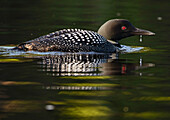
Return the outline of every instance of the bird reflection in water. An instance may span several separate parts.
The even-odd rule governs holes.
[[[108,62],[102,64],[101,67],[102,75],[118,75],[133,74],[139,74],[141,77],[142,73],[138,73],[136,70],[142,69],[150,67],[154,67],[156,65],[152,63],[144,63],[142,62],[142,58],[140,58],[139,61],[139,63],[132,63],[133,61],[125,59],[108,59]]]
[[[101,63],[106,63],[110,55],[108,54],[65,54],[63,55],[50,55],[43,57],[41,62],[38,63],[42,65],[42,70],[45,71],[47,71],[50,75],[50,71],[51,72],[53,76],[87,76],[92,76],[101,75],[100,71],[99,73],[99,68]]]
[[[63,54],[61,55],[48,55],[42,58],[42,61],[41,61],[37,63],[41,65],[41,70],[44,71],[46,71],[48,75],[57,76],[89,76],[108,75],[117,75],[132,74],[132,71],[149,67],[153,67],[155,65],[151,63],[142,63],[142,58],[139,59],[139,63],[133,63],[132,61],[125,59],[118,59],[118,55],[116,54],[71,54]]]

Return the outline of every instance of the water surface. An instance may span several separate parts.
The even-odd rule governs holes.
[[[137,27],[150,30],[156,33],[156,36],[144,36],[141,43],[139,36],[131,37],[125,39],[121,41],[125,49],[136,50],[129,52],[122,52],[118,54],[76,53],[78,54],[64,53],[52,53],[26,52],[19,52],[9,53],[8,48],[0,50],[0,119],[5,120],[27,120],[34,119],[38,120],[69,119],[75,119],[118,120],[162,120],[169,119],[170,106],[169,81],[169,43],[168,28],[170,24],[169,19],[169,0],[164,0],[163,2],[151,0],[128,0],[124,1],[100,0],[73,1],[65,0],[61,1],[51,0],[47,1],[43,0],[36,1],[32,0],[26,1],[0,0],[0,12],[1,16],[0,23],[0,46],[13,46],[17,44],[63,28],[79,28],[97,31],[100,25],[109,19],[118,18],[122,18],[130,20]],[[141,49],[136,49],[141,47]]]

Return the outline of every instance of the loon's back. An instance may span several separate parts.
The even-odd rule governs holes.
[[[22,50],[27,51],[32,51],[30,50],[43,52],[52,51],[73,52],[111,52],[115,52],[116,49],[114,45],[107,41],[104,37],[97,33],[93,31],[84,30],[78,29],[64,29],[40,37],[33,40],[28,41],[20,44],[15,48],[14,49]]]

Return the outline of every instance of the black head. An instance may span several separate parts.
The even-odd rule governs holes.
[[[122,19],[112,19],[114,20],[110,20],[105,23],[99,28],[98,33],[106,38],[106,39],[115,41],[119,41],[120,39],[136,35],[155,35],[155,33],[145,30],[140,29],[133,26],[128,20]]]

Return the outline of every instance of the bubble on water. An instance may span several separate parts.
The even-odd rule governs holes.
[[[128,112],[129,110],[129,108],[128,107],[124,107],[123,110],[124,112]]]
[[[54,105],[46,105],[45,108],[46,110],[50,111],[54,110],[55,106],[54,108]]]
[[[157,20],[161,21],[162,19],[163,18],[159,16],[158,18],[157,16]]]
[[[141,43],[143,41],[143,37],[144,36],[140,35],[140,39],[139,39]]]
[[[117,12],[119,13],[116,13],[117,16],[121,16],[121,13]]]

